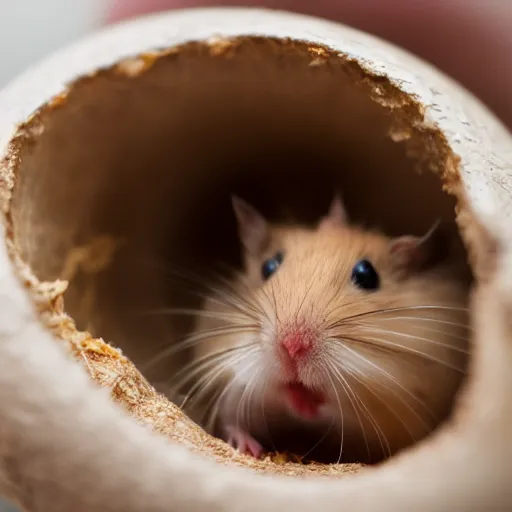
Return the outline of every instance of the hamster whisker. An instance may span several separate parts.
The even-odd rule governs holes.
[[[439,319],[435,318],[431,318],[415,316],[390,316],[392,317],[387,317],[372,319],[372,321],[380,321],[387,322],[385,321],[408,320],[416,320],[416,321],[436,323],[464,329],[472,332],[473,328],[464,323],[454,322]],[[438,331],[444,333],[446,331]]]
[[[254,298],[252,302],[245,296],[239,292],[230,280],[220,275],[216,278],[225,286],[224,290],[224,294],[226,292],[226,288],[231,291],[231,297],[235,298],[241,303],[256,316],[259,316],[263,314],[262,309],[258,307],[257,303],[254,299],[255,297],[254,290],[249,287],[246,282],[243,276],[239,276],[239,281],[244,287],[245,293]],[[215,290],[212,286],[212,291],[216,291]]]
[[[213,277],[206,277],[206,274],[211,274],[211,272],[205,273],[205,276],[201,276],[188,270],[182,269],[180,271],[174,269],[173,274],[180,279],[187,281],[191,284],[196,286],[200,289],[206,289],[206,292],[193,292],[193,294],[204,299],[208,298],[216,302],[219,301],[220,305],[224,306],[228,305],[249,316],[254,320],[258,319],[262,313],[255,304],[238,291],[230,281],[225,277],[218,274]],[[218,297],[216,301],[212,296],[212,294]],[[251,295],[254,292],[248,288]]]
[[[231,354],[223,354],[215,354],[210,357],[202,358],[186,365],[170,379],[168,381],[168,385],[170,389],[174,389],[179,392],[183,388],[184,388],[189,381],[194,381],[194,379],[198,374],[202,374],[206,370],[212,371],[211,365],[216,364],[214,370],[221,361],[228,358]]]
[[[384,432],[373,415],[364,402],[354,390],[354,395],[357,399],[359,405],[362,410],[372,426],[377,435],[381,450],[383,455],[385,455],[387,450],[387,455],[391,457],[391,451],[389,443],[386,436]],[[354,378],[349,371],[346,372]]]
[[[431,432],[433,428],[432,424],[425,419],[410,403],[401,396],[397,390],[391,385],[384,385],[381,381],[377,384],[385,391],[391,394],[400,400],[413,415],[423,426],[426,432]],[[397,414],[395,415],[405,427],[412,439],[414,443],[418,442],[416,438],[409,428],[405,421]],[[426,411],[432,416],[431,412],[426,405],[422,403],[418,398],[416,401],[421,402]],[[401,390],[405,389],[397,383],[396,384]],[[377,382],[373,384],[376,386]]]
[[[415,355],[421,358],[434,362],[464,375],[466,374],[466,371],[447,362],[436,358],[426,353],[416,349],[384,339],[366,336],[354,338],[344,337],[343,339],[354,341],[357,343],[364,343],[366,342],[380,344],[384,347],[388,347],[396,349],[397,353]]]
[[[209,388],[209,386],[215,382],[217,378],[225,373],[227,368],[231,365],[238,364],[251,354],[257,352],[258,348],[249,348],[238,352],[242,352],[224,360],[219,365],[208,372],[192,386],[185,398],[180,407],[183,409],[194,394],[197,401],[201,395],[199,397],[195,394],[198,390],[202,393]]]
[[[271,443],[273,451],[275,452],[277,451],[275,443],[271,434],[266,414],[265,403],[269,387],[270,380],[265,378],[265,384],[262,396],[261,403],[261,411],[263,419],[265,426],[267,436]]]
[[[252,393],[256,376],[257,375],[253,375],[249,377],[249,381],[245,385],[237,405],[237,414],[236,418],[237,427],[240,426],[240,417],[244,426],[244,430],[250,430],[251,412],[247,405],[250,404],[250,400]]]
[[[222,374],[222,370],[229,365],[227,364],[222,365],[217,365],[208,371],[197,380],[190,388],[180,404],[178,404],[181,409],[185,410],[190,400],[194,398],[197,403],[200,399],[208,389],[210,385],[214,383],[216,379]],[[197,393],[201,393],[198,397]]]
[[[177,308],[164,308],[145,312],[141,315],[177,315],[210,318],[228,321],[239,321],[243,323],[247,322],[247,316],[239,316],[235,314],[230,314],[223,311],[208,311],[201,309]]]
[[[386,448],[387,452],[390,457],[392,452],[387,437],[375,418],[362,399],[354,391],[354,396],[357,398],[358,402],[365,412],[367,417],[374,429],[377,435],[383,454],[385,453],[384,448]],[[344,371],[360,384],[363,384],[355,374],[354,376],[354,371],[349,369],[344,363]]]
[[[329,308],[338,297],[336,293],[337,289],[332,295],[325,307],[325,318],[329,318],[330,317],[336,312],[341,309],[343,309],[351,306],[355,304],[360,301],[352,300],[354,301],[345,302],[340,305],[339,304],[335,306],[330,309]]]
[[[205,295],[204,298],[222,307],[229,307],[250,318],[254,321],[257,321],[262,314],[257,308],[246,299],[239,294],[237,295],[232,295],[220,288],[212,288],[210,295]]]
[[[350,370],[349,372],[354,380],[356,380],[360,385],[364,387],[378,400],[385,406],[402,425],[412,439],[413,443],[417,443],[417,440],[410,428],[404,420],[390,404],[375,390],[375,386],[373,387],[368,383],[364,381],[364,378],[360,378],[354,370]],[[395,397],[401,398],[399,395],[388,387],[382,386],[386,391],[391,391]],[[426,428],[430,431],[431,429],[422,419],[419,415],[417,416]],[[386,439],[389,452],[389,455],[391,455],[390,445],[388,440]],[[412,412],[415,410],[411,408]],[[405,402],[406,406],[408,404]]]
[[[148,361],[141,369],[142,371],[146,371],[154,365],[171,356],[179,352],[192,347],[204,341],[221,337],[227,335],[233,335],[245,333],[253,333],[257,332],[258,326],[254,325],[247,325],[243,326],[237,325],[231,325],[226,327],[214,328],[190,335],[187,336],[177,341]]]
[[[465,312],[469,310],[467,308],[433,305],[412,305],[414,306],[409,306],[386,308],[378,309],[352,315],[344,318],[340,320],[328,325],[327,328],[337,327],[345,324],[349,321],[359,318],[393,312],[416,310],[422,310],[426,309],[437,310],[464,311]]]
[[[354,305],[361,303],[361,299],[362,298],[358,297],[352,301],[344,302],[329,310],[326,310],[325,317],[328,318],[338,311]],[[345,321],[345,319],[335,321],[332,325],[328,324],[325,328],[329,328],[332,326],[336,326],[336,324],[341,323]],[[338,298],[333,293],[333,298],[329,301],[328,305],[332,303],[334,299]],[[351,319],[348,316],[347,319]]]
[[[239,293],[230,293],[221,288],[212,288],[206,293],[192,293],[204,302],[208,301],[216,305],[221,309],[231,309],[249,318],[256,323],[264,313],[263,309],[258,304],[258,302],[255,298],[252,302],[246,297]]]
[[[225,396],[228,392],[237,382],[235,379],[231,379],[221,392],[217,394],[219,395],[211,400],[206,414],[210,417],[207,421],[207,427],[211,431],[213,428],[217,419],[222,401]],[[243,374],[244,370],[246,371],[254,366],[254,363],[248,367],[244,368],[241,373]],[[249,352],[251,353],[245,354],[246,357],[248,357],[254,352]]]
[[[378,437],[382,452],[384,455],[386,449],[388,457],[392,455],[391,445],[390,447],[389,441],[384,431],[369,409],[367,408],[362,399],[360,401],[368,415],[367,417],[371,422]],[[377,397],[379,401],[385,405],[387,409],[391,411],[394,416],[397,417],[396,413],[391,409],[388,404],[384,403],[383,399],[376,396],[375,392],[373,392],[363,380],[358,376],[356,371],[347,368],[345,370],[348,375],[358,384],[366,389],[372,394]]]
[[[300,459],[304,460],[305,459],[325,440],[332,429],[334,425],[334,417],[333,417],[330,424],[320,438],[304,455],[300,456]],[[274,451],[276,451],[275,447],[274,446]]]
[[[225,387],[210,400],[206,407],[205,415],[206,419],[204,420],[205,424],[205,430],[208,432],[213,432],[215,429],[215,424],[217,420],[221,403],[222,403],[222,400],[229,390],[235,381],[231,380]]]
[[[236,311],[245,317],[249,318],[255,322],[259,320],[259,315],[255,314],[250,309],[244,310],[243,298],[239,301],[242,302],[235,307],[232,302],[241,298],[239,297],[235,297],[228,301],[222,299],[223,293],[219,294],[216,288],[207,293],[194,290],[184,290],[183,293],[197,298],[204,302],[207,300],[221,307],[219,309],[224,309],[228,308]],[[151,314],[151,312],[143,312],[140,314],[144,315]]]
[[[357,326],[362,330],[369,330],[367,331],[383,334],[389,334],[415,340],[422,341],[464,354],[465,355],[469,355],[469,351],[465,349],[431,339],[397,331],[386,329],[382,329],[374,326],[370,324],[358,323]],[[466,340],[468,338],[452,333],[453,337]],[[444,331],[436,330],[429,329],[430,331],[439,333],[448,334]]]
[[[350,335],[344,332],[339,332],[331,331],[329,335],[329,339],[340,343],[350,342],[364,347],[372,350],[376,350],[385,354],[399,355],[402,352],[395,347],[383,345],[374,341],[357,337],[358,336]]]
[[[257,341],[239,346],[232,347],[208,354],[190,362],[183,367],[170,378],[167,382],[174,387],[178,387],[178,384],[173,385],[174,382],[178,381],[182,384],[186,383],[189,379],[193,378],[196,374],[200,373],[211,364],[216,362],[229,356],[236,352],[247,349],[251,347],[257,346]],[[179,380],[183,375],[187,377],[183,380]]]
[[[371,452],[366,433],[361,417],[358,411],[358,408],[362,412],[357,401],[357,398],[348,381],[344,378],[342,374],[332,363],[328,363],[327,365],[332,374],[334,374],[335,379],[338,381],[349,400],[355,413],[360,426],[366,448],[367,450],[368,456],[371,460]]]
[[[386,322],[402,320],[411,320],[410,325],[419,327],[424,331],[435,334],[439,334],[443,336],[448,336],[452,338],[461,340],[468,341],[468,335],[457,334],[448,328],[444,329],[437,329],[433,327],[422,325],[422,322],[433,324],[438,324],[442,327],[447,326],[456,328],[460,330],[463,329],[469,332],[471,330],[465,324],[454,322],[449,322],[445,320],[440,320],[436,318],[408,317],[406,316],[397,316],[399,317],[379,318],[371,318],[372,324],[361,322],[347,322],[347,326],[352,325],[363,328],[372,328],[380,322]],[[395,332],[384,329],[387,332],[396,334]],[[469,354],[469,351],[465,350],[465,353]],[[465,349],[459,349],[459,351],[463,351]]]
[[[386,436],[384,432],[373,415],[364,402],[354,390],[354,396],[357,400],[360,407],[369,421],[377,435],[377,436],[383,455],[387,452],[388,456],[391,456],[391,451],[389,443]],[[354,380],[356,380],[349,370],[345,370]]]
[[[435,422],[438,418],[424,402],[401,384],[397,379],[378,365],[374,363],[356,351],[343,344],[343,348],[357,357],[381,373],[390,381],[404,392],[426,411]],[[383,386],[386,389],[393,392],[406,407],[422,422],[425,427],[430,428],[430,426],[426,424],[424,419],[419,414],[405,399],[389,387]]]
[[[337,390],[333,380],[329,371],[326,374],[331,384],[336,399],[338,404],[340,414],[341,422],[340,446],[340,451],[337,463],[338,465],[341,461],[343,452],[344,436],[344,416],[340,398]]]
[[[275,311],[276,305],[276,301],[275,297],[273,293],[273,286],[271,289],[272,295],[272,299],[269,294],[264,288],[260,288],[259,290],[265,300],[267,304],[267,305],[270,309]]]
[[[253,374],[250,378],[248,383],[245,386],[239,399],[237,407],[236,420],[237,428],[240,428],[240,416],[244,425],[244,430],[250,430],[251,415],[251,411],[250,404],[256,381],[258,374]],[[251,367],[255,365],[252,363]]]
[[[358,384],[362,386],[369,392],[386,407],[397,420],[402,424],[414,443],[416,443],[416,439],[414,435],[404,421],[396,411],[390,405],[387,401],[382,398],[382,396],[377,393],[376,390],[371,387],[369,383],[365,382],[364,375],[362,379],[356,370],[346,369],[347,372]],[[392,451],[387,437],[382,429],[378,424],[376,420],[374,420],[376,426],[378,426],[380,432],[382,433],[388,454],[388,456],[392,456]]]
[[[275,292],[274,284],[271,280],[270,285],[270,290],[272,294],[273,304],[273,311],[275,312],[278,325],[280,322],[281,324],[279,317],[279,310],[277,304],[277,300]]]
[[[188,373],[187,377],[178,382],[173,386],[177,389],[180,389],[196,375],[199,373],[203,373],[200,380],[196,381],[194,385],[200,385],[201,380],[207,380],[220,369],[223,369],[235,360],[238,353],[248,348],[244,346],[244,347],[229,349],[215,353],[209,357],[193,362],[188,365],[178,373]],[[209,369],[205,374],[204,372],[208,367]],[[175,379],[178,374],[174,375],[173,379]]]
[[[315,283],[314,274],[311,277],[311,281],[309,286],[306,290],[304,294],[303,298],[296,312],[296,322],[300,316],[301,311],[306,300],[311,290]]]
[[[237,270],[227,265],[223,265],[227,271],[226,274],[231,274],[230,278],[225,275],[218,273],[214,274],[215,278],[219,284],[219,287],[224,290],[224,292],[230,291],[230,295],[239,299],[255,316],[260,316],[264,313],[263,309],[259,306],[254,288],[250,284],[247,277],[244,273]],[[235,282],[243,287],[243,293],[235,286]],[[217,287],[214,284],[210,286],[210,290],[214,292]]]

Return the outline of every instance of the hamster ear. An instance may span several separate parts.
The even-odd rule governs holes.
[[[440,221],[436,223],[423,237],[408,236],[403,236],[393,239],[390,244],[390,255],[393,267],[398,270],[406,273],[420,271],[435,265],[445,258],[448,254],[449,250],[449,241],[446,230],[440,225]]]
[[[266,246],[269,242],[270,232],[268,224],[265,218],[252,206],[243,200],[236,196],[232,196],[232,204],[238,226],[238,232],[241,242],[247,251],[255,255],[259,254],[264,251]]]
[[[319,228],[323,228],[327,226],[342,226],[348,223],[348,219],[346,211],[343,202],[339,193],[337,193],[334,197],[329,208],[327,215],[322,218],[319,224]]]

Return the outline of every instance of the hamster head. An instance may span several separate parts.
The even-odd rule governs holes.
[[[244,287],[250,291],[244,299],[258,315],[258,332],[251,335],[258,343],[258,350],[253,355],[253,371],[239,378],[254,385],[254,379],[274,392],[265,394],[294,417],[307,421],[336,422],[348,434],[352,430],[362,432],[366,446],[373,441],[386,452],[401,446],[404,436],[414,442],[431,430],[447,411],[463,374],[467,355],[467,287],[454,278],[445,262],[447,245],[441,230],[434,228],[422,237],[408,236],[390,238],[380,233],[363,230],[350,224],[340,198],[336,196],[327,215],[313,228],[270,224],[257,210],[239,198],[232,199],[243,249],[245,272]]]

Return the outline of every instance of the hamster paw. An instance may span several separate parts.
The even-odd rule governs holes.
[[[257,441],[247,432],[237,427],[229,426],[226,427],[227,439],[227,443],[232,447],[244,454],[250,455],[256,458],[259,458],[263,452],[263,446]]]

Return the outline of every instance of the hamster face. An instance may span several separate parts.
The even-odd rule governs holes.
[[[244,250],[246,285],[252,292],[246,295],[247,307],[258,313],[256,331],[243,336],[244,342],[257,343],[249,364],[234,366],[234,377],[245,401],[257,401],[258,405],[245,405],[273,416],[317,427],[334,426],[341,457],[344,445],[356,446],[369,454],[377,452],[387,455],[423,437],[443,419],[464,372],[467,356],[467,289],[438,265],[439,247],[432,232],[421,238],[406,236],[395,239],[349,226],[340,200],[335,198],[327,216],[313,229],[269,225],[261,215],[241,200],[233,200]],[[239,394],[233,400],[239,407],[241,398]]]

